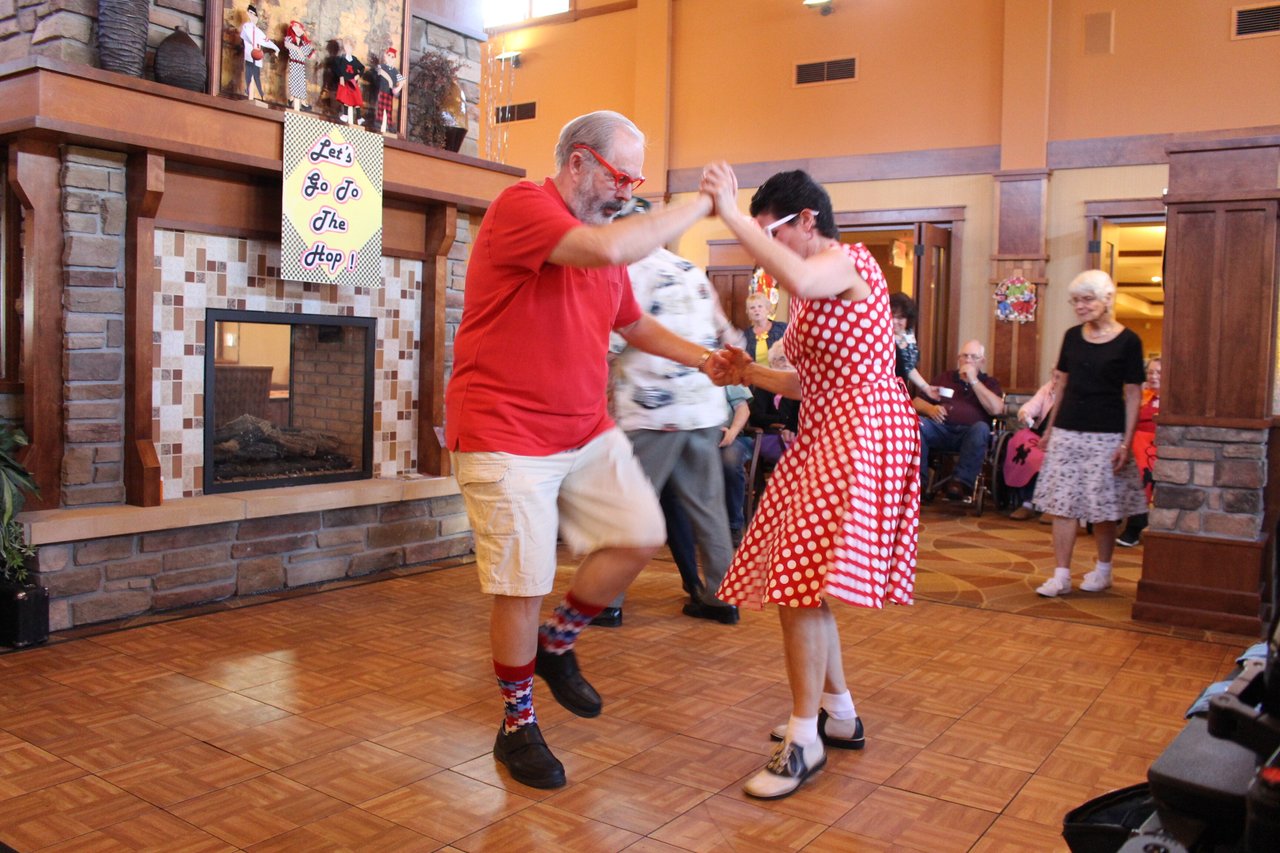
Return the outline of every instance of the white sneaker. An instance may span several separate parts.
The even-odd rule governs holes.
[[[744,785],[744,792],[749,796],[759,799],[779,799],[794,793],[807,778],[825,765],[826,755],[820,742],[801,747],[785,740],[777,748],[768,764]]]
[[[1036,593],[1041,596],[1051,598],[1066,595],[1071,592],[1071,586],[1070,581],[1064,581],[1055,576],[1048,579],[1036,589]]]
[[[1095,570],[1085,574],[1080,585],[1080,590],[1088,592],[1099,592],[1104,591],[1112,587],[1112,578],[1110,573],[1105,573]]]

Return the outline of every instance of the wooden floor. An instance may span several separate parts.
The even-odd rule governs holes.
[[[655,560],[632,588],[622,629],[588,629],[578,648],[586,672],[605,698],[605,713],[594,721],[575,718],[557,706],[539,680],[534,695],[544,734],[568,770],[569,786],[549,793],[512,783],[490,756],[500,712],[487,646],[487,609],[469,567],[451,568],[63,642],[0,657],[0,841],[20,851],[208,850],[717,851],[1065,851],[1059,833],[1063,812],[1090,797],[1142,780],[1150,762],[1182,727],[1182,712],[1206,684],[1225,675],[1248,638],[1191,639],[1144,632],[1120,623],[1093,624],[935,600],[876,613],[837,606],[849,674],[869,742],[861,753],[832,752],[826,769],[790,799],[765,804],[745,798],[739,787],[772,750],[766,733],[789,711],[777,621],[772,613],[747,613],[733,628],[682,617],[679,581],[670,563]],[[565,565],[556,585],[562,591],[572,573]]]

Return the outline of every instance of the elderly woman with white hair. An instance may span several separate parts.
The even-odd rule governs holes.
[[[1065,333],[1056,369],[1056,390],[1058,403],[1040,444],[1046,453],[1032,501],[1037,508],[1054,517],[1052,534],[1056,565],[1053,575],[1035,590],[1046,598],[1071,593],[1071,561],[1079,520],[1092,524],[1098,557],[1094,570],[1084,575],[1080,590],[1101,593],[1112,586],[1112,560],[1118,520],[1145,510],[1146,501],[1131,448],[1137,422],[1144,374],[1142,339],[1121,324],[1114,317],[1115,285],[1106,273],[1095,269],[1079,274],[1068,287],[1070,302],[1080,322]]]

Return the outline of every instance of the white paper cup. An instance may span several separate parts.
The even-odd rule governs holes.
[[[944,399],[951,399],[954,395],[954,389],[947,387],[939,387],[938,392],[939,396]]]

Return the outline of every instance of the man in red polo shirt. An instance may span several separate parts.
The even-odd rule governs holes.
[[[446,395],[446,440],[474,534],[481,589],[493,597],[490,644],[506,714],[493,751],[518,782],[545,789],[565,784],[564,769],[541,738],[532,704],[532,675],[541,675],[558,701],[578,716],[598,716],[601,698],[580,674],[572,646],[581,630],[631,582],[666,538],[659,503],[624,434],[615,428],[606,411],[607,357],[610,330],[620,332],[629,345],[714,374],[725,369],[723,359],[700,345],[683,340],[640,311],[632,293],[625,265],[643,258],[713,211],[709,195],[647,216],[611,221],[642,181],[644,136],[628,118],[603,110],[573,119],[561,132],[555,153],[557,173],[540,184],[522,181],[502,192],[486,213],[470,256],[462,321],[455,339],[455,367]],[[557,531],[576,553],[585,554],[565,599],[539,628],[539,609],[555,578]]]

